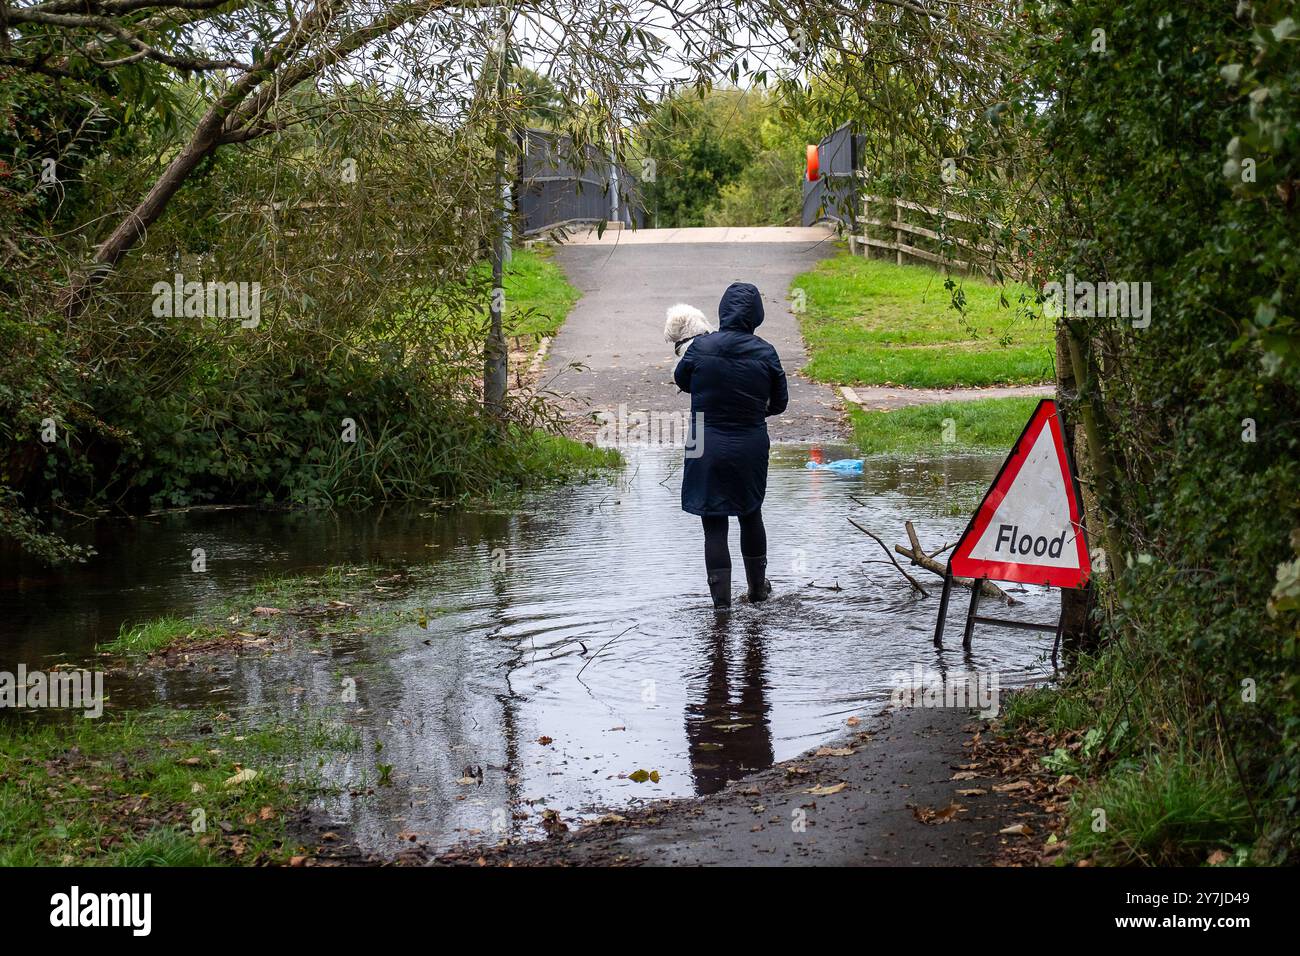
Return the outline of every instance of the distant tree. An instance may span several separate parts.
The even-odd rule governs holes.
[[[526,67],[518,67],[511,72],[511,83],[517,98],[516,105],[517,114],[521,123],[548,129],[554,129],[560,126],[570,111],[570,107],[560,89],[548,76]]]
[[[758,152],[761,96],[732,89],[710,91],[702,98],[692,91],[678,93],[659,104],[638,131],[639,148],[644,157],[653,162],[654,178],[643,185],[647,210],[658,227],[705,226],[708,208],[719,200],[723,188],[738,177]]]

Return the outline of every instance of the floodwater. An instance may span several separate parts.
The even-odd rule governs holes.
[[[915,569],[931,597],[916,597],[877,544],[849,524],[850,516],[892,544],[905,542],[904,521],[910,519],[930,551],[954,540],[999,466],[998,458],[869,459],[862,476],[807,471],[805,445],[773,445],[766,511],[773,599],[757,606],[738,601],[728,621],[716,623],[707,595],[698,520],[679,511],[680,450],[629,451],[629,465],[618,477],[530,497],[521,507],[495,512],[431,512],[415,505],[348,514],[209,511],[98,523],[88,534],[101,555],[85,568],[33,577],[0,567],[0,671],[85,659],[123,625],[165,614],[185,614],[265,577],[341,564],[421,565],[429,582],[400,598],[402,607],[427,609],[427,630],[413,621],[382,637],[343,633],[280,654],[221,657],[181,671],[150,669],[110,684],[110,708],[152,703],[220,708],[233,715],[339,714],[361,734],[361,748],[326,762],[325,774],[344,788],[322,807],[366,849],[389,853],[412,834],[431,846],[536,834],[545,808],[570,821],[656,798],[714,792],[728,781],[837,738],[851,715],[876,712],[914,666],[995,672],[1003,689],[1049,675],[1052,635],[981,626],[968,658],[959,645],[968,592],[954,591],[944,651],[932,648],[940,579]],[[1029,587],[1012,613],[1022,619],[1053,623],[1060,605],[1055,592]],[[731,541],[736,599],[744,585],[734,521]],[[357,704],[339,706],[341,680],[356,680]],[[190,571],[193,548],[207,551],[207,573]],[[377,786],[377,763],[392,765],[391,786]],[[657,771],[658,782],[630,779],[637,770]]]

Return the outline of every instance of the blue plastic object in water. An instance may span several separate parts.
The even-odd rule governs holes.
[[[842,459],[826,463],[819,463],[811,460],[806,463],[805,467],[810,470],[827,470],[845,474],[859,474],[863,473],[864,459]]]

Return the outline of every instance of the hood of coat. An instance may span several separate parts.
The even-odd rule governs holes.
[[[752,333],[764,320],[764,311],[759,290],[750,283],[737,282],[731,284],[725,291],[719,304],[719,329],[723,331],[739,331]]]

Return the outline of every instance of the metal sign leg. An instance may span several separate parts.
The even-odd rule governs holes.
[[[946,568],[945,572],[934,638],[934,646],[941,649],[943,645],[942,641],[952,584],[952,575],[950,570]]]
[[[963,637],[963,649],[970,650],[975,622],[982,593],[982,586],[985,579],[980,578],[972,582],[972,595]]]
[[[1065,609],[1063,606],[1056,627],[1051,660],[1054,673],[1059,669],[1058,658],[1058,652],[1062,641]]]

